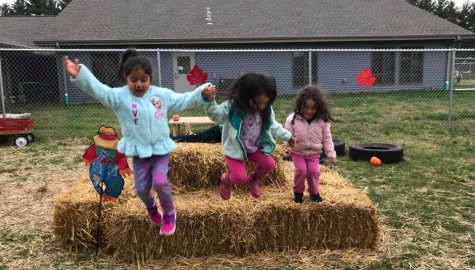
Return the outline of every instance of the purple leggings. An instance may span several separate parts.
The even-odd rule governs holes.
[[[168,162],[169,155],[154,155],[148,158],[133,157],[133,163],[135,183],[135,190],[140,199],[143,201],[147,208],[153,208],[156,204],[155,196],[151,192],[152,188],[157,193],[164,215],[173,215],[174,211],[173,199],[170,185],[167,178],[168,168]]]

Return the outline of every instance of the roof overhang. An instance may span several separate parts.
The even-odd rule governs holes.
[[[0,48],[22,48],[27,49],[32,48],[32,47],[22,43],[10,40],[2,39],[0,41]]]
[[[153,39],[131,40],[45,40],[34,41],[39,46],[71,46],[104,45],[127,45],[131,44],[138,45],[160,45],[193,44],[208,44],[212,45],[221,44],[251,44],[260,43],[264,44],[281,43],[319,43],[342,42],[372,42],[395,41],[423,41],[440,40],[455,41],[465,39],[471,39],[475,38],[475,33],[473,34],[462,34],[423,36],[392,36],[378,37],[374,36],[356,37],[329,37],[307,38],[255,38],[251,39],[243,38],[228,38],[206,39]]]

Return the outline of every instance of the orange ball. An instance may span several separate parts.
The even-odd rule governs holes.
[[[381,161],[378,157],[374,156],[370,158],[370,164],[374,166],[381,166],[382,162]]]

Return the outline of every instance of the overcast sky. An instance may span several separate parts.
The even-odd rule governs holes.
[[[464,2],[475,2],[475,0],[453,0],[459,8],[460,7],[461,7]],[[6,3],[10,4],[16,1],[14,0],[0,0],[0,4]]]

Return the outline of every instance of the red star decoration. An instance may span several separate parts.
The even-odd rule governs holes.
[[[187,76],[187,79],[190,84],[190,85],[203,84],[205,83],[208,77],[208,74],[201,69],[196,65],[194,65],[191,71]]]
[[[376,79],[369,68],[365,68],[361,73],[357,75],[356,80],[357,78],[357,83],[360,85],[368,87],[372,87],[376,81]]]

